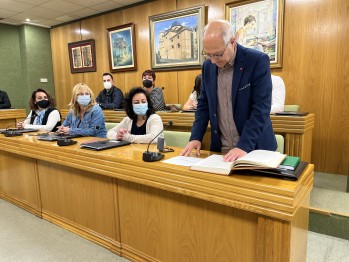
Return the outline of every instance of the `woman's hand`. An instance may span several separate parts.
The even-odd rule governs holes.
[[[127,135],[128,131],[129,130],[125,129],[122,128],[117,131],[116,139],[119,140],[124,140],[125,135],[126,133]]]
[[[63,126],[59,126],[56,132],[57,133],[61,134],[65,134],[68,135],[69,133],[70,128],[68,127]]]
[[[20,129],[24,129],[26,124],[24,123],[26,122],[18,122],[17,124],[17,128]]]

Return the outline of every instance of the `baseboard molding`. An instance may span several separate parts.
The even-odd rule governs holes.
[[[31,213],[40,218],[42,218],[41,213],[42,215],[41,208],[42,207],[36,206],[34,205],[21,199],[14,196],[6,195],[2,193],[0,196],[0,198],[17,206],[20,208],[25,210]]]
[[[156,259],[139,251],[125,244],[121,244],[122,253],[122,257],[123,257],[132,261],[156,262],[160,262],[160,260]]]
[[[50,222],[68,230],[75,234],[76,234],[107,249],[120,256],[121,256],[121,244],[114,239],[107,237],[87,228],[80,225],[58,216],[50,212],[43,210],[42,213],[42,218]]]
[[[344,239],[349,240],[349,216],[345,216],[338,214],[328,212],[318,212],[310,209],[309,218],[309,231],[315,232]]]

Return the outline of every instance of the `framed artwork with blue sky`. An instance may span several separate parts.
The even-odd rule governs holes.
[[[128,24],[122,25],[115,27],[107,29],[108,33],[108,42],[109,48],[108,52],[109,54],[110,66],[111,72],[115,72],[135,70],[137,69],[136,51],[135,34],[134,23],[130,23]]]
[[[203,56],[201,55],[202,45],[202,32],[205,21],[205,6],[199,6],[190,8],[153,16],[149,17],[150,38],[151,62],[153,70],[163,70],[196,68],[200,68],[203,61]]]

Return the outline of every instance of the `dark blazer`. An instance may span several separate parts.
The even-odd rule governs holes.
[[[270,116],[272,88],[269,57],[263,53],[237,44],[237,52],[235,60],[233,72],[232,93],[232,102],[234,119],[240,138],[237,144],[237,147],[247,152],[257,149],[262,149],[275,151],[277,147],[275,136],[273,132]],[[196,112],[190,140],[197,140],[202,141],[209,120],[211,127],[211,140],[210,151],[221,152],[220,133],[217,118],[217,83],[218,67],[209,60],[205,60],[202,69],[202,81],[201,92],[198,101],[198,107]]]
[[[0,109],[6,109],[11,108],[11,104],[8,96],[6,92],[0,90]]]
[[[124,97],[122,91],[118,88],[114,86],[112,86],[112,88],[108,91],[105,89],[102,90],[99,94],[96,99],[97,103],[99,104],[102,109],[118,109],[123,107],[123,103]],[[106,101],[109,100],[109,102]]]

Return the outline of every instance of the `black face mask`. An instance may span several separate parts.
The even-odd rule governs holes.
[[[144,80],[143,81],[143,86],[147,88],[149,88],[153,86],[153,82],[150,80],[146,80],[148,79]]]
[[[41,108],[47,108],[49,105],[49,101],[47,100],[42,100],[35,103]]]

